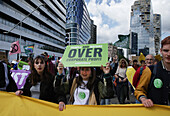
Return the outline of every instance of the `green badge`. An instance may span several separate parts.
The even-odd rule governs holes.
[[[79,95],[78,95],[80,99],[84,99],[86,96],[84,92],[80,92]]]
[[[155,78],[154,83],[155,88],[161,88],[163,84],[161,80],[160,79],[156,79]]]

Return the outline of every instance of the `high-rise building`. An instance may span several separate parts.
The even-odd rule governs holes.
[[[155,54],[155,49],[156,49],[154,37],[154,21],[153,10],[151,0],[138,0],[133,3],[135,4],[131,6],[131,14],[130,27],[130,31],[133,32],[137,33],[138,37],[138,46],[137,52],[139,56],[140,52],[139,54],[139,48],[142,51],[147,48],[149,48],[149,54]]]
[[[154,18],[153,22],[154,26],[154,33],[155,47],[155,51],[156,55],[159,53],[160,45],[161,31],[161,15],[159,14],[154,14]]]
[[[64,0],[64,1],[66,5],[66,32],[69,36],[70,45],[83,44],[89,43],[88,42],[91,38],[91,21],[90,16],[89,14],[85,3],[84,0]]]
[[[138,43],[138,34],[134,32],[131,32],[130,36],[131,34],[130,39],[131,37],[130,42],[130,51],[131,49],[130,54],[136,54],[137,56]]]
[[[108,43],[108,57],[112,58],[116,56],[114,55],[117,55],[117,47],[112,44],[113,43]]]
[[[65,39],[66,31],[65,33],[66,25],[65,27],[66,21],[66,8],[62,1],[60,0],[49,0],[51,1],[43,0],[0,0],[0,51],[2,51],[8,54],[10,47],[11,43],[12,43],[18,40],[20,41],[21,52],[21,56],[25,56],[25,50],[24,52],[23,46],[30,45],[34,44],[34,56],[38,55],[44,52],[46,52],[50,55],[54,55],[58,57],[61,57],[64,52],[65,46]],[[12,59],[17,59],[17,55],[13,54],[15,55],[8,56],[9,61],[14,60]]]
[[[93,20],[91,20],[91,37],[89,41],[88,40],[88,44],[96,44],[97,36],[96,37],[97,33],[97,26],[95,25]]]

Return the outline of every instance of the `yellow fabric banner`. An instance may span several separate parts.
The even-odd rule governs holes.
[[[126,73],[128,80],[132,86],[135,91],[135,87],[132,85],[133,81],[133,77],[136,71],[132,66],[128,66]]]
[[[150,108],[146,108],[141,104],[136,104],[116,105],[95,105],[97,106],[89,105],[85,105],[81,106],[75,105],[66,105],[66,109],[63,111],[59,111],[58,106],[58,104],[56,104],[28,97],[22,96],[17,96],[13,93],[1,92],[0,90],[0,116],[131,116],[135,115],[140,116],[170,116],[170,106],[158,105],[154,105],[154,107]]]

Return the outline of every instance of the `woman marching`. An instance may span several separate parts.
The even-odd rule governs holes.
[[[125,103],[125,99],[129,97],[128,94],[128,89],[129,91],[128,86],[128,80],[126,76],[126,71],[128,64],[126,60],[122,58],[119,63],[119,65],[116,72],[114,76],[116,78],[117,88],[116,86],[117,96],[120,104],[124,104]]]
[[[55,92],[54,91],[53,83],[54,81],[54,76],[52,76],[52,74],[48,72],[47,68],[47,64],[45,62],[44,56],[40,55],[39,55],[33,60],[32,65],[31,73],[28,77],[24,86],[22,90],[20,90],[16,91],[16,95],[20,95],[23,94],[23,95],[39,99],[48,101],[50,102],[59,103],[59,108],[63,104],[64,104],[66,97],[65,99],[65,94],[62,94],[64,93],[59,91]]]
[[[114,94],[112,83],[112,79],[110,73],[110,63],[106,64],[106,67],[101,66],[102,71],[103,69],[104,75],[104,83],[103,83],[97,78],[96,77],[95,69],[91,67],[80,67],[79,70],[80,75],[77,77],[76,77],[69,81],[70,91],[70,98],[68,102],[69,104],[78,105],[99,105],[100,103],[100,99],[105,97],[106,96],[110,96],[113,94]],[[58,73],[56,77],[57,80],[62,78],[62,76],[63,64],[59,62]],[[57,85],[60,83],[54,83]],[[63,104],[63,107],[65,107],[65,104]]]

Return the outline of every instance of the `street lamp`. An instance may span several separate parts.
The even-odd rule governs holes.
[[[7,32],[3,32],[3,33],[8,34],[9,33],[14,29],[20,24],[20,28],[21,26],[22,28],[22,22],[27,18],[35,11],[40,7],[43,6],[45,6],[45,4],[42,4],[37,7],[31,12],[27,15],[25,16],[27,17],[25,17],[12,28],[8,31]],[[20,35],[19,42],[21,46],[21,34],[20,32]],[[20,58],[20,53],[19,55],[19,60]],[[21,32],[21,28],[20,29]]]

